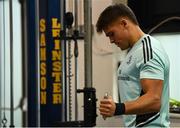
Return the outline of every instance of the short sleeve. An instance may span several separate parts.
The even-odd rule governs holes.
[[[164,80],[164,71],[163,64],[161,59],[154,55],[153,58],[146,62],[144,62],[144,58],[142,56],[138,56],[140,57],[136,59],[137,63],[136,61],[136,65],[139,70],[140,75],[140,79],[146,78],[153,79],[157,79]]]

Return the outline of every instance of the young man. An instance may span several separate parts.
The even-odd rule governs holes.
[[[115,44],[123,50],[128,49],[128,53],[118,69],[118,81],[119,91],[121,99],[121,103],[115,103],[111,97],[104,99],[100,101],[100,114],[104,117],[110,117],[116,115],[123,115],[124,122],[125,126],[130,127],[169,127],[169,79],[169,60],[167,55],[160,43],[160,42],[155,39],[149,35],[144,33],[140,28],[138,24],[137,20],[134,14],[130,8],[125,5],[121,4],[117,4],[108,7],[102,12],[98,20],[96,25],[97,31],[101,33],[103,31],[110,40],[110,42]]]

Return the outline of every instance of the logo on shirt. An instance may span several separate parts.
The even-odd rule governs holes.
[[[132,54],[129,58],[129,59],[126,63],[129,65],[131,63],[132,59]]]
[[[121,74],[121,70],[119,70],[119,74]]]
[[[127,76],[118,76],[118,80],[129,81],[130,81],[130,78]]]

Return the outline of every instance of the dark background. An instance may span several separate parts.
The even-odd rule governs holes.
[[[147,32],[153,27],[160,23],[162,21],[168,18],[173,16],[177,16],[180,17],[180,0],[128,0],[128,5],[134,12],[137,17],[139,23],[141,28],[146,32]],[[154,33],[171,32],[180,32],[180,20],[173,20],[164,24],[160,27],[154,31]]]

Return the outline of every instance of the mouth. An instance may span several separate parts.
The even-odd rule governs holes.
[[[122,49],[122,45],[121,47],[120,43],[116,43],[116,46]]]
[[[121,46],[117,43],[113,44],[118,47],[119,47]]]
[[[114,42],[116,46],[119,46],[119,42]]]

